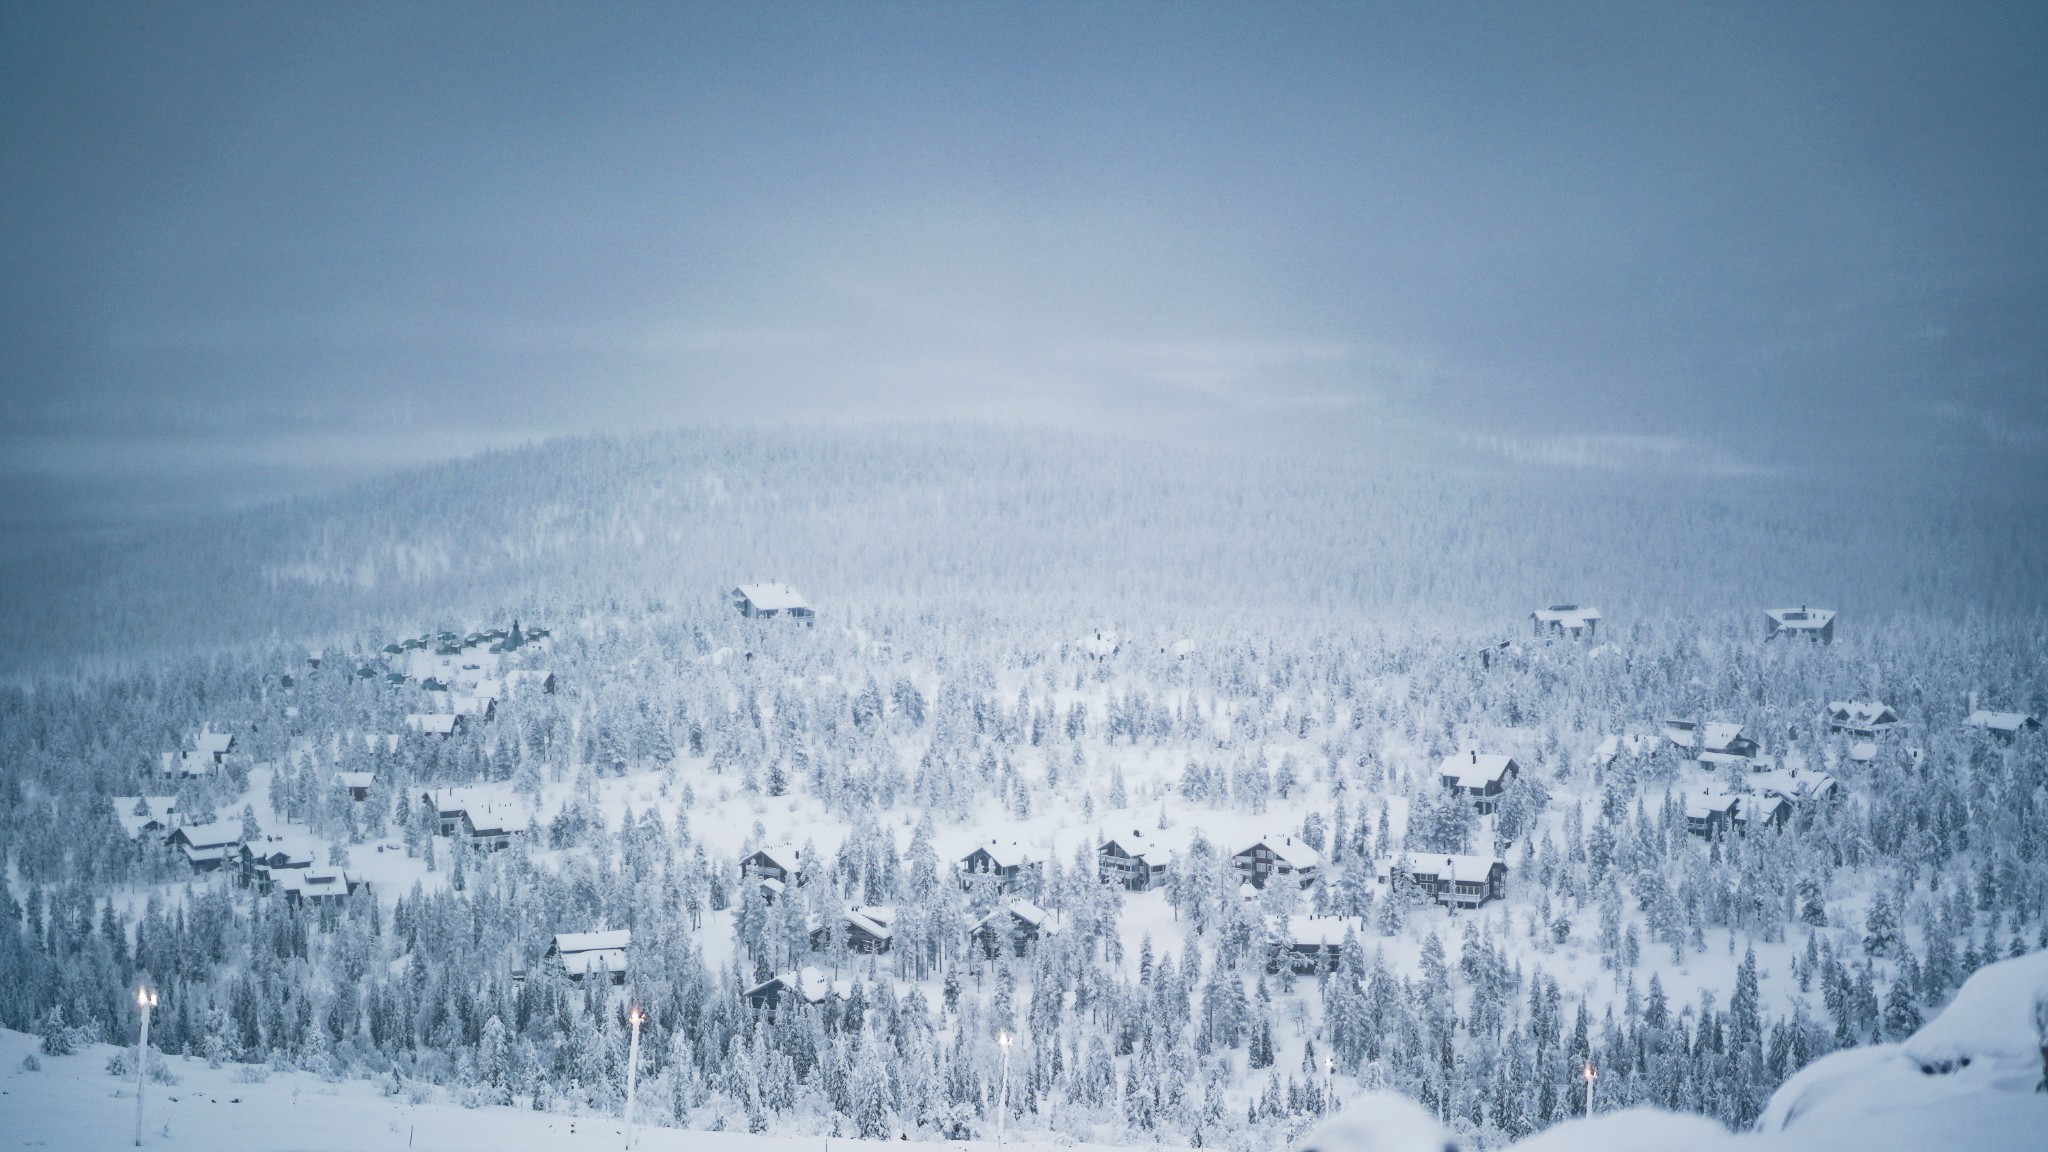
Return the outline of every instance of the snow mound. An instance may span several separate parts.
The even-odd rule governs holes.
[[[1740,1148],[1749,1141],[1732,1134],[1718,1124],[1697,1115],[1671,1113],[1652,1108],[1639,1108],[1563,1123],[1513,1145],[1514,1152],[1673,1152],[1721,1152]]]
[[[1311,1131],[1297,1147],[1298,1152],[1458,1152],[1459,1144],[1435,1118],[1412,1100],[1394,1093],[1378,1092],[1355,1101]]]
[[[1756,1126],[1760,1132],[1791,1137],[1786,1146],[1817,1150],[1887,1148],[2038,1152],[2048,1131],[2048,1095],[2037,1091],[2048,1072],[2048,951],[1988,965],[1971,977],[1945,1011],[1903,1043],[1835,1052],[1792,1076],[1773,1096]]]

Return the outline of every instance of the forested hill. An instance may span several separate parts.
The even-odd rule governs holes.
[[[569,439],[471,458],[134,539],[41,554],[3,574],[10,610],[0,617],[0,654],[11,672],[276,643],[348,643],[395,628],[626,603],[706,601],[740,580],[787,579],[831,615],[922,613],[1063,627],[1233,626],[1280,618],[1499,634],[1540,603],[1573,598],[1641,617],[1812,602],[1861,615],[2037,612],[2048,550],[2035,507],[1845,490],[1789,478],[1653,475],[1454,459],[1422,468],[1007,428],[915,425],[828,429],[685,431]]]

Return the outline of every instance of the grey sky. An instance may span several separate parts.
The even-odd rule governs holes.
[[[1398,425],[1531,460],[1638,454],[1732,471],[1892,460],[2014,462],[2033,477],[2048,443],[2048,7],[1940,5],[1279,6],[1271,5],[123,5],[0,3],[0,473],[14,498],[117,520],[188,489],[200,501],[246,498],[552,432],[714,420],[969,416],[1186,429],[1316,427],[1337,439]]]

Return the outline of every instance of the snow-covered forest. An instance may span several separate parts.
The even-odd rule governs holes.
[[[2048,740],[2027,719],[2048,712],[2042,540],[2029,506],[1837,488],[1791,477],[1634,476],[1479,461],[1446,471],[1260,457],[1196,460],[1156,443],[960,428],[670,434],[568,441],[461,462],[144,541],[37,558],[32,602],[5,621],[15,682],[0,697],[0,1026],[41,1035],[45,1054],[133,1038],[137,985],[160,992],[151,1044],[164,1053],[379,1081],[392,1093],[573,1114],[621,1109],[633,1011],[641,1011],[637,1114],[651,1126],[922,1140],[1023,1132],[1084,1141],[1275,1147],[1363,1091],[1398,1089],[1475,1147],[1496,1147],[1585,1112],[1646,1103],[1747,1127],[1782,1081],[1827,1052],[1910,1035],[1981,966],[2048,946]],[[1505,864],[1501,888],[1453,909],[1420,874],[1443,855]],[[815,623],[737,613],[729,590],[757,580],[789,581],[817,608]],[[1836,610],[1831,643],[1766,634],[1765,608]],[[1480,798],[1446,787],[1446,768],[1501,756],[1516,769]],[[1568,600],[1601,609],[1590,635],[1532,626],[1532,611]],[[1139,890],[1105,880],[1109,842],[1158,866]],[[593,968],[559,934],[613,932]],[[1258,872],[1262,844],[1292,871]]]

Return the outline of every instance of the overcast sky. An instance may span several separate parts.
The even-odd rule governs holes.
[[[15,522],[130,516],[170,499],[240,500],[552,433],[692,422],[947,416],[1171,429],[1425,430],[1529,461],[1649,457],[1730,473],[1890,460],[2038,462],[2048,446],[2048,5],[1004,5],[28,4],[0,2],[0,471]]]

